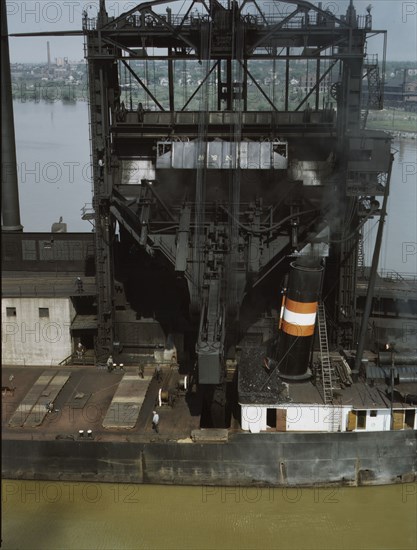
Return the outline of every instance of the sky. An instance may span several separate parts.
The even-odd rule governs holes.
[[[97,13],[99,0],[6,0],[8,16],[9,34],[27,32],[44,32],[56,30],[81,30],[82,11],[87,8],[92,15]],[[388,30],[387,61],[415,61],[417,48],[417,0],[355,0],[354,4],[358,15],[365,15],[367,6],[372,3],[373,29]],[[46,62],[46,37],[30,38],[10,38],[10,55],[12,63]],[[83,58],[83,41],[81,37],[49,37],[52,60],[59,57],[67,57],[77,61]],[[129,0],[106,0],[107,9],[109,16],[117,16],[140,3]],[[345,13],[349,0],[322,0],[322,9],[328,9],[337,16]],[[258,4],[263,6],[265,13],[276,14],[288,7],[274,0],[258,0]],[[370,43],[369,53],[381,53],[382,44],[380,36]],[[190,0],[172,2],[172,13],[178,13],[181,7],[183,12]],[[162,12],[166,6],[160,6],[157,11]]]

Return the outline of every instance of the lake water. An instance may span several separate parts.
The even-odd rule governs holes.
[[[68,226],[68,231],[91,231],[92,227],[89,222],[81,220],[81,209],[86,203],[92,203],[92,188],[90,168],[90,152],[88,110],[88,102],[66,103],[59,101],[49,103],[42,101],[38,103],[13,101],[14,111],[21,214],[21,222],[25,231],[50,231],[52,223],[58,221],[61,215]]]
[[[197,549],[218,550],[229,549],[326,550],[415,550],[417,543],[416,521],[417,513],[417,484],[376,487],[349,488],[285,489],[186,487],[25,481],[3,480],[2,487],[3,519],[2,534],[2,549],[56,550],[65,549],[87,550],[150,549],[164,550]]]
[[[90,156],[88,106],[86,102],[67,104],[58,101],[49,103],[15,102],[14,109],[19,177],[21,216],[25,231],[49,231],[52,223],[62,217],[68,225],[68,231],[91,231],[92,227],[89,222],[81,220],[81,208],[92,201],[92,187],[90,173]],[[392,175],[389,210],[381,253],[380,268],[410,273],[417,273],[417,150],[415,141],[393,142],[393,148],[397,151]],[[364,229],[365,263],[370,266],[372,245],[377,231],[377,218],[366,224]]]

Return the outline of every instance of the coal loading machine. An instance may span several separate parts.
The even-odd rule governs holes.
[[[305,378],[312,344],[317,302],[324,301],[331,324],[330,339],[333,344],[353,347],[359,334],[355,309],[355,292],[362,228],[366,220],[382,213],[377,197],[387,197],[391,157],[389,137],[382,132],[364,130],[367,110],[382,108],[379,61],[366,57],[367,36],[385,33],[372,29],[372,15],[357,15],[352,2],[342,15],[304,1],[268,2],[268,13],[256,1],[185,1],[181,13],[173,13],[179,2],[153,1],[141,3],[121,15],[108,13],[103,0],[96,15],[84,13],[83,26],[88,71],[94,190],[96,274],[98,293],[98,329],[95,353],[103,362],[111,354],[127,363],[147,348],[173,342],[181,364],[203,393],[203,425],[224,427],[228,386],[243,347],[272,344],[270,357],[285,378]],[[287,340],[304,338],[297,357],[282,352]],[[365,104],[361,91],[364,78],[370,82]],[[282,290],[287,287],[282,320],[280,313]],[[309,275],[313,278],[300,293],[297,287]],[[284,335],[275,342],[279,324]]]

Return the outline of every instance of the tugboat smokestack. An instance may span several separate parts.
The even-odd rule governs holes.
[[[308,369],[311,347],[313,342],[317,310],[323,269],[316,261],[314,266],[301,265],[301,260],[292,263],[289,275],[288,288],[283,306],[282,320],[280,322],[280,335],[278,349],[278,367],[281,377],[293,381],[303,381],[308,379],[311,375]]]

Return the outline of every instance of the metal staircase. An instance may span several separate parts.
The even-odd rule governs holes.
[[[321,374],[323,390],[323,398],[325,404],[331,404],[333,400],[333,383],[336,377],[336,374],[333,368],[329,354],[327,331],[324,304],[319,302],[318,311],[318,330],[320,349]]]
[[[368,90],[367,99],[367,103],[363,106],[361,114],[361,127],[363,130],[366,126],[369,110],[382,110],[383,106],[383,91],[382,93],[383,86],[378,63],[378,55],[372,55],[365,58],[363,67],[364,69],[364,78],[367,78]]]
[[[360,232],[358,242],[358,246],[357,267],[357,274],[359,278],[364,278],[365,266],[365,261],[364,248],[363,237],[362,232]]]

